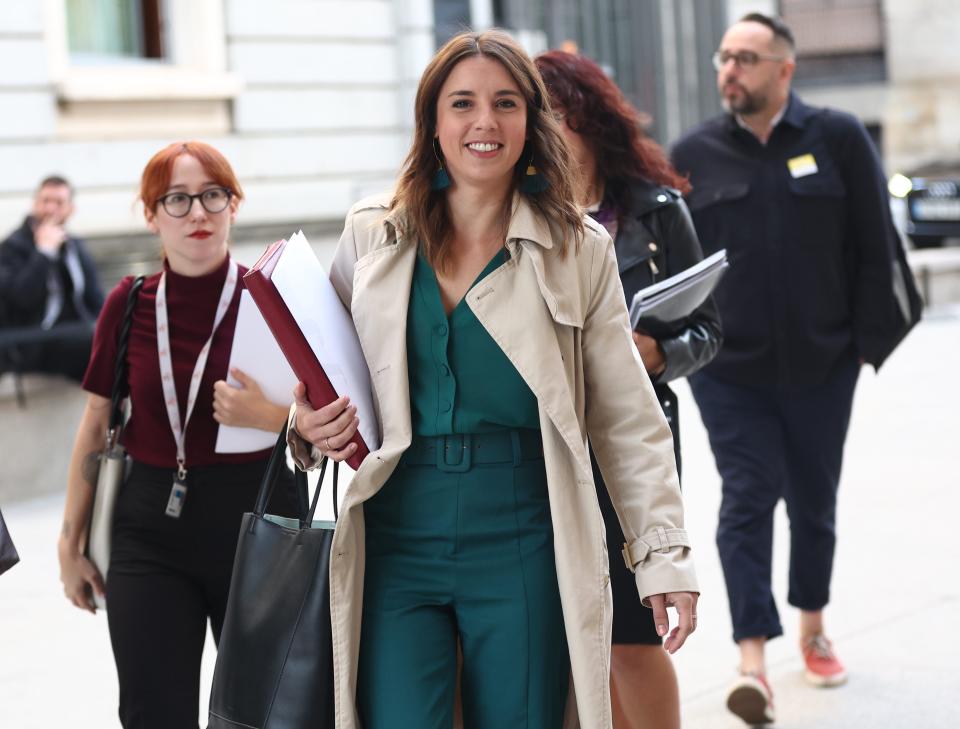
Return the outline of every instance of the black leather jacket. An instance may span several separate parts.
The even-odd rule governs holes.
[[[700,261],[703,255],[688,209],[677,191],[649,183],[638,183],[631,188],[629,212],[620,219],[615,244],[620,275],[628,305],[638,290],[682,271]],[[654,379],[655,384],[662,384],[697,371],[715,357],[723,340],[719,315],[711,296],[686,320],[677,323],[675,334],[658,340],[666,360],[666,370]]]
[[[684,270],[704,258],[689,211],[678,191],[651,183],[638,181],[629,188],[627,213],[620,217],[615,242],[619,271],[628,305],[638,290]],[[718,311],[711,296],[690,317],[677,323],[674,333],[658,340],[666,361],[666,370],[652,379],[660,401],[673,431],[679,464],[679,437],[675,396],[665,383],[694,373],[712,360],[722,345],[722,330]]]

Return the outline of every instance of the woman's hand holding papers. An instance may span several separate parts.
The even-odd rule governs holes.
[[[647,335],[637,331],[633,331],[633,338],[645,368],[652,378],[662,373],[666,366],[665,358],[657,340]]]
[[[356,444],[350,442],[357,430],[359,423],[356,406],[352,405],[348,397],[343,396],[318,410],[314,410],[306,398],[306,388],[301,381],[295,388],[296,414],[293,427],[300,436],[318,448],[322,454],[336,461],[343,461],[352,455],[357,448]]]
[[[219,423],[230,426],[254,428],[271,432],[278,432],[286,420],[288,413],[288,408],[275,405],[265,397],[257,381],[238,369],[233,367],[230,374],[240,383],[241,387],[234,386],[223,380],[217,381],[214,385],[214,419]]]

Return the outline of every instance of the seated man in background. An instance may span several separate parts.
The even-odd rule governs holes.
[[[35,194],[31,214],[0,246],[0,342],[4,343],[0,356],[0,367],[19,371],[62,374],[78,382],[83,378],[89,357],[93,326],[104,300],[93,261],[81,240],[68,234],[64,227],[74,209],[72,187],[64,177],[50,176],[41,182]],[[2,334],[11,334],[11,328],[27,335],[21,342],[15,334],[6,342]]]

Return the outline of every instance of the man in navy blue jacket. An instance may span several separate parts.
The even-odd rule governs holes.
[[[742,671],[728,694],[728,707],[750,724],[773,721],[772,698],[763,663],[765,642],[783,633],[771,587],[771,560],[774,508],[783,497],[792,526],[788,602],[801,610],[801,644],[808,680],[818,685],[838,685],[847,675],[824,632],[823,611],[828,601],[835,540],[836,494],[855,384],[862,363],[879,366],[902,335],[903,318],[894,293],[894,263],[899,242],[890,216],[884,176],[875,150],[862,124],[849,114],[807,106],[790,89],[795,64],[793,33],[778,19],[751,13],[728,29],[714,58],[725,113],[688,132],[673,148],[673,163],[694,185],[688,201],[705,255],[726,247],[731,267],[716,294],[726,341],[714,361],[690,379],[724,485],[717,537]]]
[[[36,192],[31,212],[20,227],[0,244],[0,306],[3,327],[49,331],[40,341],[16,345],[2,353],[5,366],[22,371],[62,374],[78,382],[82,379],[89,359],[93,327],[104,300],[94,263],[81,240],[67,233],[65,226],[74,209],[72,188],[67,180],[59,176],[51,176],[42,181]]]

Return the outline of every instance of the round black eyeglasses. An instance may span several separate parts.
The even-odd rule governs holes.
[[[169,193],[157,199],[157,201],[171,217],[180,218],[185,217],[190,212],[194,199],[199,200],[203,208],[209,213],[213,214],[221,212],[227,207],[233,194],[231,190],[220,187],[207,189],[197,194],[191,194],[180,192]]]

